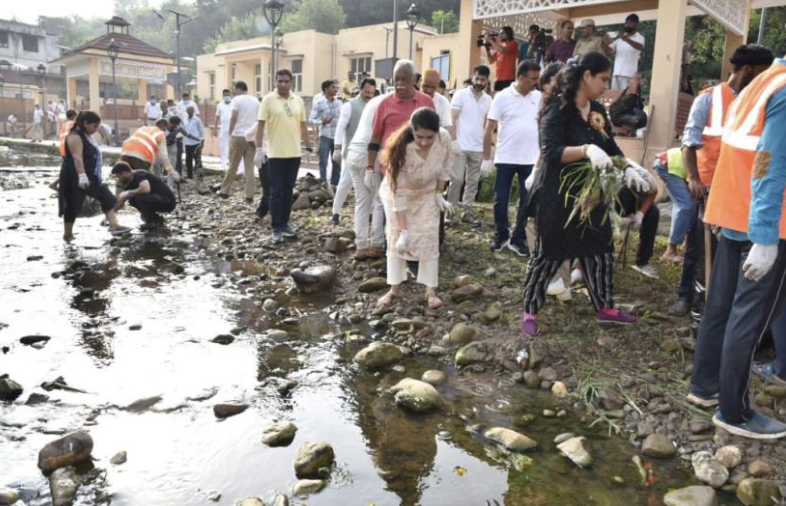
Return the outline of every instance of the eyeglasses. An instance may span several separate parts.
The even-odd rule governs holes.
[[[288,116],[292,118],[293,114],[290,108],[288,103],[284,103],[284,108]]]

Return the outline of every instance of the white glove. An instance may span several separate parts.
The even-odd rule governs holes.
[[[488,175],[491,171],[493,167],[493,162],[491,159],[487,159],[482,161],[480,171],[481,169],[481,176],[484,177]]]
[[[402,230],[399,235],[398,239],[396,242],[395,247],[400,255],[409,255],[409,235],[407,230]]]
[[[377,189],[377,184],[378,180],[376,172],[371,170],[366,170],[364,176],[364,182],[363,180],[364,185],[369,192],[375,193]]]
[[[90,184],[89,180],[86,174],[81,172],[78,176],[78,184],[79,188],[83,190],[87,190],[89,188]]]
[[[533,168],[533,169],[530,174],[525,181],[525,188],[529,193],[532,189],[532,188],[537,171]]]
[[[332,162],[335,164],[340,164],[341,162],[342,157],[341,152],[341,148],[340,146],[336,146],[333,153],[332,158]]]
[[[751,249],[743,265],[742,269],[746,278],[751,281],[757,282],[763,278],[772,268],[778,256],[778,245],[766,245],[754,244]]]
[[[129,191],[124,191],[120,193],[119,198],[122,200],[126,200],[130,198],[131,196],[131,192]]]
[[[179,173],[177,171],[173,170],[169,175],[171,179],[174,183],[179,183],[181,179],[181,177]]]
[[[454,206],[444,199],[443,193],[435,193],[435,201],[437,205],[441,212],[445,213],[446,217],[451,217],[454,213]]]
[[[640,174],[636,168],[632,167],[627,167],[624,172],[625,185],[631,190],[637,193],[642,194],[650,193],[651,188],[649,182]]]
[[[644,213],[641,212],[641,211],[637,211],[639,212],[636,212],[633,218],[633,222],[636,228],[640,229],[642,225],[644,217]]]
[[[256,167],[260,167],[263,165],[264,161],[265,153],[264,148],[259,147],[261,148],[256,148],[256,150],[254,158],[254,163]]]
[[[588,144],[586,150],[586,156],[590,161],[593,169],[597,170],[610,168],[613,164],[612,160],[605,151],[596,145],[592,144]]]

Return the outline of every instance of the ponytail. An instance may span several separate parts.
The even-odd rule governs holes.
[[[414,110],[409,123],[403,125],[390,136],[381,155],[381,163],[387,166],[388,172],[388,179],[391,190],[395,195],[398,175],[406,162],[406,155],[407,145],[414,141],[414,131],[422,128],[433,131],[438,133],[440,128],[439,123],[439,115],[432,109],[424,107]]]
[[[101,120],[100,116],[96,113],[92,111],[87,110],[85,111],[80,111],[77,116],[71,129],[71,132],[78,128],[83,131],[85,130],[85,125],[90,124],[100,124]]]

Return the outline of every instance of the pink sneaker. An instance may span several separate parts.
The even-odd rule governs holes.
[[[636,322],[638,318],[617,309],[603,308],[596,315],[596,321],[600,323],[609,323],[623,325],[629,325]]]
[[[520,322],[520,329],[523,334],[532,336],[537,335],[538,329],[536,319],[536,315],[526,313],[522,315]]]

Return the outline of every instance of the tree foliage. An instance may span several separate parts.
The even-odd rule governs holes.
[[[459,31],[459,17],[453,10],[445,11],[440,9],[432,12],[430,25],[442,33],[454,33]]]
[[[223,42],[242,40],[266,35],[270,33],[270,28],[261,10],[252,12],[243,17],[235,18],[230,19],[221,29],[205,42],[203,50],[206,53],[214,52],[217,45]]]
[[[338,0],[300,0],[294,11],[283,18],[281,28],[285,32],[292,32],[302,30],[312,29],[322,33],[336,34],[341,29],[345,26],[346,17],[343,9]]]

